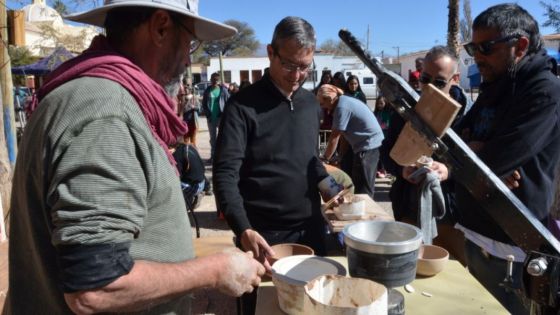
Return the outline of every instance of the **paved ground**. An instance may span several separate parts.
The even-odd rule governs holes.
[[[205,289],[195,292],[194,314],[236,314],[236,303],[235,298],[228,297],[214,290]],[[225,235],[233,236],[233,234],[225,222],[217,218],[215,201],[213,196],[205,196],[195,212],[201,228],[201,238],[212,236]],[[0,309],[2,309],[7,288],[8,270],[7,258],[8,254],[8,243],[6,242],[0,244]],[[391,211],[390,201],[388,203],[388,192],[390,185],[389,180],[379,180],[376,184],[376,191],[375,200],[386,210]],[[210,154],[209,136],[204,118],[201,121],[201,129],[198,135],[198,147],[202,158],[206,160]],[[206,174],[211,178],[211,168],[209,165],[206,170]],[[193,228],[193,238],[197,237],[195,236]]]

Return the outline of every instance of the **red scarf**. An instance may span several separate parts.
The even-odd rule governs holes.
[[[91,46],[80,55],[63,63],[49,75],[47,81],[40,89],[31,107],[33,111],[38,104],[48,93],[67,82],[80,77],[95,77],[108,79],[118,83],[122,86],[133,96],[141,110],[155,138],[166,153],[171,164],[176,165],[174,158],[168,149],[169,146],[176,143],[178,137],[187,133],[188,127],[176,114],[174,110],[175,106],[172,99],[166,94],[165,90],[138,67],[129,60],[112,49],[105,36],[99,35],[92,40]]]

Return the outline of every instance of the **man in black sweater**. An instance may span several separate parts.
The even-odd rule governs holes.
[[[269,245],[287,242],[303,243],[315,249],[318,254],[324,253],[323,241],[324,225],[320,210],[319,182],[329,176],[317,156],[320,107],[313,94],[301,87],[312,64],[315,45],[315,35],[312,26],[302,18],[286,17],[276,27],[272,42],[267,48],[271,70],[262,79],[236,94],[225,108],[218,138],[213,177],[218,210],[223,212],[228,223],[239,240],[241,247],[252,251],[266,265],[265,256],[273,254]]]
[[[481,95],[456,129],[467,144],[497,176],[503,178],[512,191],[545,226],[549,217],[549,210],[553,200],[555,168],[560,157],[560,82],[555,75],[555,63],[544,51],[537,23],[524,9],[515,4],[505,4],[492,7],[483,12],[474,20],[472,42],[464,46],[468,53],[474,57],[484,81],[481,87]],[[499,228],[497,224],[475,200],[464,187],[456,185],[456,202],[458,209],[459,228],[465,233],[465,252],[469,271],[513,314],[529,314],[520,298],[500,285],[506,274],[507,254],[515,257],[513,269],[513,285],[519,289],[521,285],[522,270],[525,253]]]
[[[265,256],[275,255],[269,245],[281,243],[299,243],[311,246],[318,255],[325,254],[324,243],[325,224],[320,211],[319,183],[329,182],[331,178],[318,158],[319,105],[314,95],[301,87],[312,64],[315,45],[315,34],[311,25],[305,20],[295,17],[286,17],[276,26],[272,41],[267,48],[270,65],[269,71],[261,80],[242,90],[229,100],[222,117],[213,169],[213,181],[218,210],[223,212],[228,223],[236,235],[239,247],[253,251],[255,257],[271,270]],[[249,312],[244,299],[244,313]]]

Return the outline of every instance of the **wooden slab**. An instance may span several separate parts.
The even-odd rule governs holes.
[[[333,208],[323,211],[323,215],[328,224],[328,226],[331,232],[341,232],[346,225],[357,222],[361,221],[370,220],[385,220],[394,221],[394,217],[388,213],[380,206],[376,203],[366,194],[355,194],[365,200],[365,213],[360,219],[352,220],[339,220],[335,214]]]
[[[415,293],[408,293],[401,287],[395,288],[405,296],[405,314],[424,315],[452,314],[503,315],[509,314],[493,296],[457,261],[450,260],[443,271],[432,277],[419,277],[410,284],[415,288]],[[281,315],[286,314],[279,308],[276,287],[270,282],[265,282],[260,285],[257,292],[256,315]],[[340,257],[328,257],[348,267],[347,258]],[[431,297],[420,294],[423,292],[430,293]]]
[[[445,94],[431,84],[428,84],[423,90],[420,98],[414,109],[423,121],[431,128],[435,135],[439,137],[443,136],[455,118],[461,107],[461,105],[451,98],[449,95]],[[390,153],[391,158],[400,165],[403,166],[414,164],[421,155],[431,156],[433,152],[425,138],[412,128],[411,123],[407,121]]]
[[[232,235],[228,235],[224,236],[213,236],[198,238],[194,239],[194,248],[196,257],[203,257],[211,255],[222,251],[231,248],[235,248]]]

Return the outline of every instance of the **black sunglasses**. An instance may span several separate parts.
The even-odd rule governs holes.
[[[437,88],[439,89],[443,89],[453,77],[452,77],[448,80],[443,79],[441,78],[437,78],[433,79],[429,74],[423,72],[419,78],[419,82],[425,85],[431,83]]]
[[[504,42],[509,42],[515,39],[516,40],[522,36],[515,34],[517,35],[509,35],[499,39],[486,41],[478,44],[471,42],[464,45],[465,50],[470,56],[474,56],[475,52],[477,51],[486,56],[492,54],[494,45]]]

